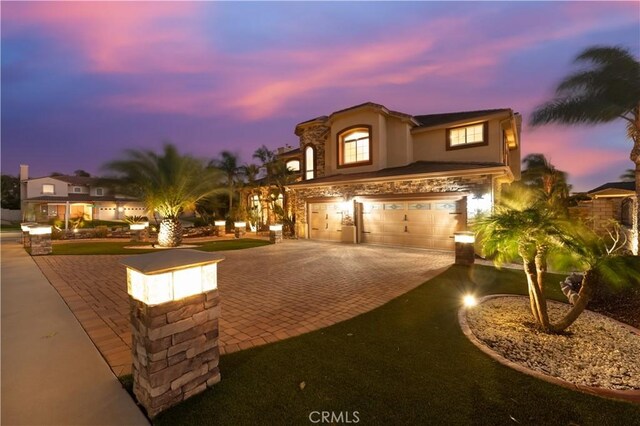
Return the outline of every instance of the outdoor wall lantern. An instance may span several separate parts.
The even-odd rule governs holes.
[[[140,256],[125,258],[123,262],[127,269],[127,291],[131,297],[150,306],[178,300],[217,288],[217,263],[224,259],[222,256],[187,249],[166,251]]]
[[[475,259],[475,250],[474,246],[475,240],[475,234],[472,232],[454,232],[455,252],[455,263],[463,265],[470,265],[474,263]]]

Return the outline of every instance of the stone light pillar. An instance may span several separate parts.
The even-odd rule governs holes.
[[[47,255],[52,253],[52,244],[51,240],[52,226],[31,226],[29,229],[29,233],[31,252],[31,256],[43,255]]]
[[[234,230],[235,238],[238,239],[243,237],[246,233],[246,222],[235,222],[234,225]]]
[[[466,265],[470,265],[474,264],[475,260],[475,249],[474,245],[475,241],[475,234],[472,232],[454,232],[455,250],[455,264]]]
[[[37,226],[37,223],[33,222],[25,222],[20,224],[21,228],[22,234],[21,244],[22,243],[24,248],[29,248],[31,243],[31,242],[29,234],[29,229],[33,226]]]
[[[149,222],[140,222],[138,223],[134,223],[130,224],[131,236],[131,242],[148,242],[149,238],[149,234],[148,230]]]
[[[283,226],[284,225],[280,224],[269,225],[269,232],[270,242],[273,244],[281,243],[282,241],[282,232]]]
[[[218,335],[220,309],[217,285],[217,263],[224,259],[221,255],[186,249],[179,249],[127,257],[122,262],[127,268],[127,285],[130,298],[130,315],[132,334],[132,346],[134,393],[139,402],[146,410],[149,417],[153,418],[166,409],[202,392],[220,381]]]
[[[222,220],[217,220],[215,221],[214,222],[214,228],[215,236],[222,237],[224,237],[226,233],[226,221]]]

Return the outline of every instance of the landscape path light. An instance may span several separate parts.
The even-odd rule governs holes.
[[[52,226],[36,225],[29,227],[29,235],[31,251],[32,256],[52,254],[52,244],[51,240]]]
[[[187,249],[175,249],[128,257],[122,260],[127,269],[127,290],[129,295],[132,338],[133,382],[133,391],[140,404],[144,407],[151,418],[168,408],[205,390],[220,381],[218,344],[220,307],[217,285],[217,264],[225,258],[217,254]]]
[[[242,221],[236,221],[238,222],[234,222],[234,230],[235,238],[241,238],[245,235],[246,231],[246,222]]]
[[[475,234],[472,232],[468,232],[458,232],[454,233],[455,253],[455,264],[466,265],[472,265],[475,261]]]
[[[282,235],[283,225],[281,224],[274,224],[269,226],[269,232],[270,242],[274,244],[281,243],[282,241]]]

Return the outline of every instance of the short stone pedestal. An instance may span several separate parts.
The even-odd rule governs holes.
[[[214,235],[220,237],[222,237],[226,235],[226,222],[224,221],[214,221]]]
[[[475,260],[475,249],[474,245],[475,241],[475,237],[474,233],[470,232],[458,232],[454,234],[455,248],[455,264],[464,265],[470,265],[474,264]]]
[[[274,244],[281,243],[283,238],[282,229],[283,229],[282,225],[278,224],[274,225],[270,225],[269,227],[269,231],[270,243]]]
[[[356,242],[356,227],[353,225],[342,225],[341,232],[341,242],[351,244],[355,244]]]
[[[20,224],[21,228],[22,234],[21,242],[24,248],[29,248],[31,243],[29,233],[30,228],[34,226],[37,226],[37,223],[33,222],[25,222]]]
[[[180,249],[135,256],[124,259],[122,263],[127,267],[128,291],[130,295],[130,315],[132,335],[132,343],[134,394],[151,419],[168,408],[205,390],[220,381],[218,335],[218,324],[220,313],[219,296],[217,288],[217,263],[224,259],[219,255],[186,249]]]
[[[149,240],[149,235],[148,228],[143,228],[145,229],[137,230],[132,230],[131,235],[131,242],[148,242]]]
[[[51,226],[34,226],[29,228],[29,235],[31,251],[31,256],[43,255],[47,255],[52,253],[52,247],[51,234],[52,230]]]
[[[149,233],[148,229],[149,223],[147,222],[140,222],[138,223],[134,223],[130,224],[131,238],[131,242],[149,242]]]
[[[234,235],[236,239],[242,238],[246,233],[246,222],[235,222],[234,225]]]

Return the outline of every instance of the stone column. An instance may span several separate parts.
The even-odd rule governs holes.
[[[37,223],[33,222],[22,222],[21,225],[22,237],[21,241],[23,245],[24,248],[29,248],[31,243],[29,232],[30,228],[33,226],[37,226]]]
[[[140,223],[134,223],[130,224],[131,236],[131,242],[148,242],[149,238],[148,226],[148,222],[142,222]]]
[[[184,249],[134,256],[122,260],[127,267],[128,291],[130,295],[130,315],[132,334],[132,346],[134,394],[150,418],[192,396],[202,392],[220,381],[218,335],[220,308],[217,286],[217,265],[223,258],[216,254]]]
[[[226,222],[224,221],[214,221],[214,232],[215,236],[222,237],[226,236]]]
[[[235,238],[238,239],[243,237],[246,233],[246,222],[235,222],[234,225],[234,230]]]
[[[52,253],[52,249],[51,234],[52,230],[51,226],[35,226],[30,228],[29,233],[31,252],[31,256],[43,255],[47,255]]]
[[[282,225],[280,224],[274,224],[276,225],[271,225],[269,226],[269,230],[270,242],[273,244],[281,243],[282,241]]]
[[[475,260],[475,249],[474,245],[475,241],[475,236],[473,232],[457,232],[454,234],[455,248],[455,264],[464,265],[470,265],[474,264]]]

